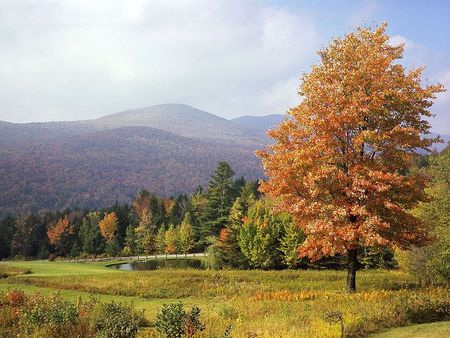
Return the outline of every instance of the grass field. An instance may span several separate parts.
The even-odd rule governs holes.
[[[227,327],[232,326],[232,337],[340,337],[340,324],[327,321],[327,315],[334,313],[343,317],[346,334],[351,337],[363,336],[384,329],[418,323],[448,319],[449,303],[448,289],[442,287],[422,288],[406,274],[396,271],[359,271],[358,276],[359,293],[349,295],[344,291],[346,275],[344,271],[229,271],[164,269],[153,271],[120,271],[107,268],[104,263],[20,262],[0,263],[0,269],[13,271],[10,277],[0,280],[0,290],[20,289],[28,293],[50,293],[58,289],[62,297],[73,300],[79,297],[86,298],[93,294],[102,301],[132,302],[138,308],[144,309],[149,322],[154,322],[156,313],[164,303],[181,301],[188,306],[195,305],[202,309],[202,320],[206,325],[203,337],[221,337]],[[155,328],[143,329],[140,336],[152,337],[157,335]],[[17,275],[18,270],[31,273]]]
[[[450,337],[450,321],[445,321],[447,322],[429,323],[427,324],[413,325],[405,327],[388,330],[375,334],[368,336],[371,338],[412,338],[410,337],[419,338],[443,338]]]

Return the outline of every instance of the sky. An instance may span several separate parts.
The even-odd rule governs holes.
[[[450,89],[450,27],[448,20],[450,1],[328,0],[309,1],[295,0],[148,0],[70,0],[47,1],[0,0],[0,121],[21,122],[90,119],[120,111],[164,103],[184,103],[226,118],[248,115],[263,115],[281,113],[301,102],[297,92],[300,76],[319,60],[316,51],[328,45],[331,39],[341,36],[361,25],[376,25],[384,21],[389,23],[388,31],[393,43],[405,43],[405,54],[402,62],[408,69],[425,65],[424,83],[440,82]],[[450,134],[450,92],[440,93],[432,110],[436,115],[432,122],[434,132]]]

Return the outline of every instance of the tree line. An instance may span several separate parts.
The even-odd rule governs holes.
[[[258,189],[259,185],[257,181],[246,180],[242,177],[235,179],[233,170],[228,162],[220,161],[206,188],[198,187],[192,195],[182,194],[176,197],[163,198],[144,190],[138,193],[130,204],[116,204],[108,208],[92,210],[67,209],[60,212],[49,212],[42,214],[27,213],[16,217],[7,216],[0,221],[0,258],[27,259],[36,258],[112,256],[123,255],[179,254],[208,251],[208,255],[212,265],[218,268],[256,268],[267,269],[292,268],[321,265],[337,267],[342,263],[340,257],[324,259],[314,263],[299,258],[298,247],[306,239],[303,231],[297,227],[289,213],[273,213],[273,201],[260,193]],[[394,265],[391,252],[376,253],[365,265],[390,267]]]

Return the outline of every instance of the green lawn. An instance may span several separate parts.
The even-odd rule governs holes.
[[[450,321],[446,321],[444,322],[431,323],[425,324],[413,325],[405,327],[388,330],[382,332],[377,334],[370,335],[369,337],[374,338],[412,338],[410,337],[419,338],[445,338],[450,337]]]
[[[220,337],[228,326],[232,325],[232,337],[339,337],[340,325],[326,320],[327,314],[331,312],[342,313],[346,330],[354,337],[359,337],[388,328],[413,324],[415,316],[422,316],[422,306],[425,301],[431,312],[436,308],[448,307],[448,289],[442,287],[420,288],[414,279],[399,271],[366,270],[358,273],[359,293],[349,294],[344,291],[346,275],[345,271],[319,271],[315,270],[301,271],[233,271],[164,269],[153,271],[125,271],[115,270],[105,267],[112,262],[76,263],[30,261],[1,263],[0,266],[32,271],[31,273],[0,279],[0,290],[20,289],[27,293],[39,292],[47,294],[57,290],[63,298],[74,300],[79,297],[86,298],[92,295],[102,301],[132,302],[137,308],[144,309],[147,318],[152,322],[163,303],[181,301],[188,306],[195,305],[202,309],[202,321],[206,324],[205,337]],[[156,332],[151,328],[140,333],[144,336],[147,332],[151,337]]]
[[[47,276],[51,277],[58,276],[81,275],[86,275],[110,273],[121,273],[124,271],[109,269],[105,266],[115,262],[102,262],[80,263],[36,261],[15,261],[13,262],[4,263],[0,262],[0,266],[3,264],[23,269],[30,269],[34,277],[43,277]]]

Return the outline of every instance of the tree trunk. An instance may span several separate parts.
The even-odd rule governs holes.
[[[356,291],[356,278],[357,262],[358,264],[357,257],[357,249],[351,249],[349,250],[348,251],[348,265],[347,284],[347,288],[348,292],[352,293]]]

